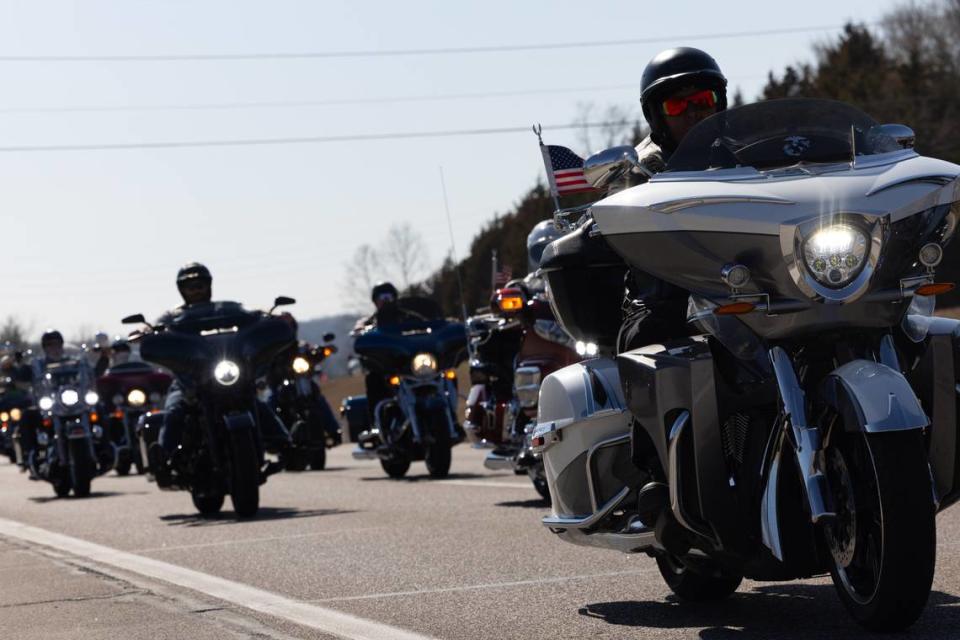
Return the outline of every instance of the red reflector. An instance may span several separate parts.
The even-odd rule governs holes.
[[[714,315],[738,315],[752,312],[756,307],[753,303],[747,302],[737,302],[717,307],[714,311]]]
[[[537,447],[543,446],[545,443],[545,438],[542,436],[539,436],[532,438],[532,446]]]

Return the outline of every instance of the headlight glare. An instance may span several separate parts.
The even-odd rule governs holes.
[[[66,389],[60,392],[60,400],[63,405],[67,407],[71,407],[79,403],[80,399],[79,392],[74,389]]]
[[[41,410],[48,411],[54,406],[54,400],[50,397],[47,396],[39,398],[38,405]]]
[[[437,360],[432,354],[426,353],[419,353],[414,356],[411,367],[414,374],[418,376],[429,376],[435,374],[438,370],[438,364]]]
[[[15,408],[10,411],[10,416],[13,421],[20,421],[22,417],[22,412],[20,408]]]
[[[127,396],[127,401],[130,405],[135,406],[141,406],[146,403],[146,395],[143,390],[137,389],[132,389]]]
[[[298,356],[293,360],[292,367],[294,372],[298,374],[304,374],[310,371],[310,364],[308,360],[302,356]]]
[[[224,386],[230,386],[234,384],[239,380],[240,374],[240,367],[234,362],[228,360],[224,360],[216,365],[214,372],[214,376],[217,382]]]
[[[91,406],[96,405],[99,401],[99,395],[94,391],[88,391],[84,397],[85,403]]]
[[[821,284],[834,288],[840,288],[850,283],[863,269],[866,262],[868,247],[868,239],[866,234],[856,227],[845,224],[837,224],[825,227],[812,234],[804,243],[803,248],[804,260],[811,275]]]

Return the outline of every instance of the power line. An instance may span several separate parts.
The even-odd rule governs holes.
[[[839,30],[843,25],[825,25],[718,33],[692,34],[627,39],[550,43],[404,49],[295,52],[273,52],[225,54],[164,54],[76,55],[0,55],[0,62],[145,62],[168,61],[221,61],[367,58],[391,56],[417,56],[539,51],[587,48],[613,47],[671,42],[713,40],[782,35]]]
[[[261,101],[221,103],[173,104],[145,105],[91,105],[40,107],[35,106],[19,107],[0,107],[0,113],[37,113],[166,111],[252,109],[378,104],[514,97],[529,95],[541,95],[634,89],[639,92],[638,82],[623,84],[577,87],[492,91],[429,95],[389,96],[362,98],[336,98],[320,100],[282,101]]]
[[[515,127],[508,127],[410,132],[402,132],[322,136],[249,139],[148,142],[122,143],[70,144],[23,146],[0,146],[0,153],[84,151],[100,150],[167,149],[184,148],[258,146],[300,144],[314,144],[357,141],[377,141],[507,134],[530,132],[530,126]],[[614,121],[562,124],[544,126],[544,130],[562,130],[586,128],[595,128],[630,125],[633,121]]]

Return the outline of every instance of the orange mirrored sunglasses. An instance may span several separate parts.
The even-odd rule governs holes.
[[[717,104],[717,95],[715,91],[711,90],[703,90],[687,96],[670,98],[663,101],[662,105],[664,113],[669,116],[679,116],[686,112],[691,105],[701,109],[706,108],[714,108]]]

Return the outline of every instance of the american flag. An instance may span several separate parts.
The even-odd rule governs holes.
[[[594,189],[585,179],[583,169],[584,160],[571,150],[562,146],[540,144],[548,177],[552,191],[555,196],[567,195],[577,193],[594,191]]]
[[[505,266],[495,271],[494,276],[494,289],[499,289],[506,285],[512,278],[512,268]]]

